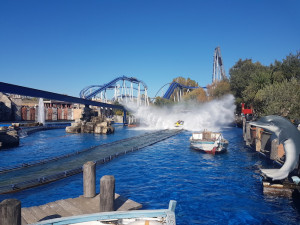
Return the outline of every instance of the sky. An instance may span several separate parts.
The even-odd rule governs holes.
[[[220,45],[221,52],[226,73],[229,77],[229,69],[240,59],[251,59],[268,66],[276,60],[281,60],[291,53],[295,54],[300,48],[300,19],[299,15],[300,1],[296,0],[225,0],[206,1],[202,0],[150,0],[27,0],[15,1],[0,0],[0,81],[9,83],[78,97],[81,90],[90,85],[102,85],[120,76],[135,77],[145,82],[148,87],[148,96],[153,97],[162,86],[172,81],[173,78],[180,76],[193,79],[202,87],[212,82],[213,59],[214,49]]]

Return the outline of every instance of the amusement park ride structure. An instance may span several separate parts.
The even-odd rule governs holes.
[[[145,105],[149,105],[149,99],[147,93],[147,85],[142,81],[136,78],[132,77],[121,76],[123,77],[118,77],[108,83],[101,85],[91,85],[81,90],[80,95],[81,98],[92,100],[99,101],[107,103],[110,102],[112,103],[117,101],[121,103],[124,102],[130,102],[128,101],[135,102],[138,106]]]
[[[223,63],[223,59],[221,55],[221,52],[220,47],[216,47],[214,52],[213,65],[213,69],[212,82],[218,81],[226,79],[226,75]]]
[[[177,88],[177,99],[175,95],[173,95],[174,99],[174,101],[180,101],[182,97],[184,88],[188,93],[191,90],[195,89],[202,88],[206,89],[206,87],[197,87],[184,85],[176,82],[172,82],[165,85],[161,88],[160,88],[155,97],[156,97],[161,90],[167,85],[169,85],[169,87],[162,97],[166,99],[170,99],[171,96]],[[227,79],[223,63],[223,59],[222,59],[220,47],[216,47],[214,52],[213,63],[213,70],[212,83],[222,80]]]

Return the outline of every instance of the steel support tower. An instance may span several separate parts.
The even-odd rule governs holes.
[[[213,69],[212,82],[219,81],[227,78],[225,72],[224,66],[223,64],[223,60],[221,54],[220,47],[216,47],[214,52],[213,63]]]

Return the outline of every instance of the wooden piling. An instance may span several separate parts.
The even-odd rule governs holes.
[[[246,133],[245,137],[246,135],[246,145],[249,146],[251,145],[251,126],[248,121],[246,124],[246,131],[245,129]]]
[[[83,165],[83,186],[84,192],[83,196],[85,197],[89,197],[90,198],[96,196],[96,164],[90,160]]]
[[[262,129],[258,127],[256,127],[256,132],[255,145],[256,151],[259,151],[257,152],[261,151],[261,131]]]
[[[103,212],[114,211],[114,205],[115,187],[115,180],[114,176],[110,175],[104,175],[100,180],[100,212]]]
[[[15,199],[4,199],[0,204],[0,225],[21,225],[21,203],[19,200]]]

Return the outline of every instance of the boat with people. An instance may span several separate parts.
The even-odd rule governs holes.
[[[223,136],[220,132],[213,132],[205,130],[202,132],[194,132],[190,138],[190,144],[193,149],[203,151],[207,153],[213,154],[222,153],[226,151],[228,146],[228,142]]]
[[[178,127],[176,128],[181,127],[182,128],[184,124],[184,121],[180,120],[179,120],[175,123],[175,127]]]

